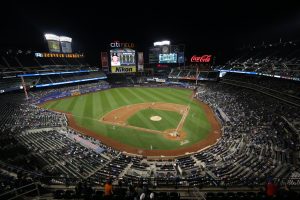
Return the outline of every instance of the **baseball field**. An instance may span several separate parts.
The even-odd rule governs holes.
[[[48,109],[63,112],[67,114],[69,126],[85,134],[100,140],[104,143],[117,149],[125,152],[147,155],[178,155],[187,152],[195,151],[208,145],[215,143],[220,134],[220,127],[209,107],[193,98],[193,91],[189,90],[172,88],[116,88],[88,94],[49,101],[40,106]]]

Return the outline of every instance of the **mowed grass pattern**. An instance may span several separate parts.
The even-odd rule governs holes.
[[[145,109],[138,112],[132,116],[128,119],[128,124],[134,126],[155,130],[163,131],[169,129],[176,129],[176,128],[180,121],[182,117],[182,115],[176,112],[156,109]],[[150,118],[153,116],[158,116],[162,118],[160,121],[152,121]]]
[[[191,145],[205,138],[211,130],[211,126],[206,118],[203,110],[195,100],[191,100],[192,91],[172,88],[117,88],[93,93],[47,102],[44,106],[45,108],[58,110],[66,112],[72,113],[78,125],[91,130],[96,133],[109,137],[122,143],[143,149],[150,149],[151,144],[154,149],[160,149],[164,150],[175,149]],[[118,127],[115,128],[111,125],[101,123],[99,120],[103,115],[114,109],[124,106],[144,102],[165,102],[186,105],[190,106],[189,114],[186,119],[183,128],[187,135],[185,139],[189,141],[189,142],[181,146],[180,141],[170,141],[163,136],[158,134],[153,134],[128,128]]]

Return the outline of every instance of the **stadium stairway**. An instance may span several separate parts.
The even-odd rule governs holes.
[[[119,178],[123,177],[131,167],[133,164],[134,163],[130,163],[125,167],[127,168],[123,168],[125,169],[119,174]]]

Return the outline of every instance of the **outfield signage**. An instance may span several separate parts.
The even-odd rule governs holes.
[[[111,72],[114,73],[132,73],[136,72],[136,66],[112,66],[111,68]]]
[[[84,55],[83,54],[71,53],[44,53],[36,52],[35,55],[35,57],[44,57],[49,58],[47,57],[62,58],[84,58]]]
[[[211,60],[212,55],[207,55],[197,56],[195,55],[191,57],[191,62],[196,62],[205,63],[209,63]]]

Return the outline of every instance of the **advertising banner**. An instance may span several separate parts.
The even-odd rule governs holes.
[[[139,72],[143,72],[144,68],[144,61],[143,52],[138,52],[138,70]]]
[[[136,72],[136,66],[112,66],[111,68],[111,72],[114,73],[132,73]]]
[[[203,55],[201,56],[193,55],[190,60],[191,60],[191,62],[206,63],[207,63],[211,62],[212,58],[212,55]]]
[[[107,52],[101,52],[101,59],[102,69],[104,72],[108,72],[109,70],[108,60],[108,56]]]

